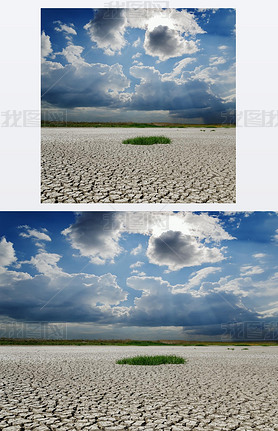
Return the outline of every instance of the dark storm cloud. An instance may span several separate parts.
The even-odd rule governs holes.
[[[87,24],[84,27],[89,33],[91,39],[98,47],[103,49],[107,55],[113,55],[116,51],[120,51],[122,47],[126,44],[126,42],[123,36],[125,31],[126,22],[126,18],[125,9],[98,9],[95,13],[94,18]]]
[[[212,93],[210,84],[204,81],[197,79],[191,79],[171,80],[167,79],[152,67],[134,66],[130,70],[131,74],[140,80],[140,84],[137,85],[135,93],[127,104],[131,109],[142,110],[168,110],[173,118],[203,118],[207,121],[216,120],[224,122],[224,113],[228,111],[234,110],[235,106],[233,102],[227,103],[220,97]]]
[[[105,274],[99,277],[91,274],[72,274],[65,277],[56,277],[52,279],[44,275],[37,275],[32,279],[27,281],[24,280],[13,283],[13,287],[9,286],[1,286],[1,293],[0,315],[4,315],[16,319],[43,321],[93,322],[97,321],[99,322],[108,321],[112,323],[114,319],[109,310],[111,305],[116,305],[125,300],[127,295],[118,285],[116,281],[116,277],[110,274]]]
[[[221,252],[218,248],[209,248],[198,242],[194,236],[187,235],[183,234],[179,231],[168,231],[163,233],[158,237],[151,237],[149,243],[147,254],[151,263],[154,263],[158,265],[167,265],[170,269],[175,270],[188,266],[199,265],[206,262],[218,262],[224,258]]]
[[[232,321],[238,321],[255,320],[259,317],[257,313],[247,309],[240,305],[238,296],[224,292],[219,293],[215,292],[210,292],[204,295],[198,295],[194,292],[190,292],[173,294],[171,285],[160,278],[148,277],[131,277],[127,280],[127,284],[135,290],[143,290],[143,294],[140,298],[136,298],[134,306],[130,310],[125,322],[131,325],[156,326],[182,326],[186,327],[206,325],[215,325]]]
[[[129,81],[123,73],[121,65],[117,64],[112,65],[94,64],[90,65],[84,62],[80,61],[80,56],[72,55],[69,59],[72,63],[58,69],[52,69],[52,61],[44,64],[44,73],[42,83],[42,93],[44,101],[62,108],[89,107],[117,107],[122,103],[118,94],[129,86]],[[66,55],[69,57],[68,50]],[[47,63],[51,63],[49,67]]]
[[[117,215],[111,212],[85,212],[78,216],[75,223],[63,231],[63,233],[70,242],[73,248],[78,249],[83,256],[88,256],[93,263],[104,264],[107,260],[113,261],[113,258],[119,254],[121,250],[118,242],[121,232],[121,222]]]
[[[166,60],[172,57],[177,57],[186,54],[191,54],[198,51],[197,43],[191,40],[187,41],[176,31],[166,26],[160,25],[151,30],[146,32],[144,45],[146,53],[150,55],[159,57],[160,60]]]

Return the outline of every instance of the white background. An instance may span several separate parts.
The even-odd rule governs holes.
[[[278,127],[244,127],[244,123],[241,119],[237,128],[237,204],[88,204],[40,204],[40,127],[0,127],[0,210],[184,210],[278,210]],[[277,17],[278,13],[278,0],[268,0],[264,2],[255,0],[228,1],[224,0],[212,1],[170,1],[168,6],[183,8],[231,7],[237,9],[237,114],[252,110],[267,111],[278,110],[278,51],[277,47],[278,35]],[[1,3],[0,24],[0,113],[9,110],[21,111],[26,110],[40,110],[40,8],[75,7],[91,8],[107,6],[107,2],[102,1],[52,0],[9,0]],[[5,119],[1,115],[0,124]],[[120,7],[125,2],[119,1]]]

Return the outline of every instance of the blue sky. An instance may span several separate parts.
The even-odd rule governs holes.
[[[94,338],[189,339],[214,339],[223,336],[223,325],[232,322],[256,322],[263,325],[278,320],[278,296],[277,292],[278,272],[277,260],[278,250],[278,218],[275,212],[200,213],[184,212],[173,213],[123,212],[86,212],[82,213],[62,212],[1,212],[0,217],[0,282],[1,300],[0,311],[1,321],[19,322],[32,321],[67,322],[69,337]]]
[[[68,119],[74,121],[110,121],[208,123],[222,123],[226,117],[231,121],[235,107],[235,24],[236,14],[235,9],[42,9],[41,33],[42,37],[42,105],[43,118],[51,118],[52,109],[67,111]]]

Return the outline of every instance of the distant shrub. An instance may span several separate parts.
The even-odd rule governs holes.
[[[181,364],[185,363],[185,359],[181,357],[173,356],[137,356],[135,357],[125,358],[117,361],[117,364],[139,365],[152,365],[171,364]]]
[[[130,138],[123,141],[123,144],[140,145],[144,145],[163,144],[170,144],[171,140],[169,138],[162,136],[153,136],[149,137],[140,137]]]

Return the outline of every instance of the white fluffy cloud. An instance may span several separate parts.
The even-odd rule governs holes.
[[[241,275],[244,276],[248,276],[260,274],[264,272],[263,268],[259,267],[261,266],[243,265],[240,269]]]
[[[133,42],[132,46],[136,48],[140,45],[141,41],[140,37],[139,37]]]
[[[141,253],[143,249],[142,244],[139,244],[138,246],[131,250],[131,255],[137,255]]]
[[[6,267],[8,267],[16,262],[17,260],[14,248],[13,243],[9,241],[7,241],[5,237],[2,237],[0,244],[0,286],[6,286],[9,290],[11,286],[13,286],[15,282],[23,280],[27,280],[33,278],[29,274],[17,271],[10,270]]]
[[[51,239],[50,237],[43,229],[40,231],[36,229],[33,229],[26,225],[18,227],[25,230],[19,234],[21,237],[26,238],[31,238],[42,241],[51,241]]]
[[[43,77],[49,76],[51,80],[52,74],[52,73],[60,69],[63,69],[63,67],[59,62],[47,60],[46,59],[49,55],[52,57],[56,57],[53,53],[52,45],[51,44],[50,37],[46,35],[44,31],[43,30],[41,37],[41,73]]]
[[[252,255],[255,259],[261,259],[267,256],[267,254],[263,253],[256,253]]]
[[[59,32],[63,32],[69,35],[77,35],[77,33],[75,29],[73,24],[67,25],[68,24],[64,24],[60,21],[57,21],[54,23],[58,24],[55,28],[56,31]]]
[[[210,56],[210,64],[211,66],[215,66],[217,65],[226,63],[226,59],[223,57],[212,56],[211,58]]]
[[[44,251],[40,251],[36,256],[33,256],[29,262],[23,262],[25,263],[29,263],[35,266],[38,272],[50,278],[55,278],[59,277],[68,276],[68,274],[64,273],[62,269],[58,266],[58,262],[60,261],[61,257],[59,254],[53,253],[49,253]]]
[[[275,235],[273,237],[274,241],[277,242],[278,242],[278,229],[275,230]]]
[[[162,81],[176,79],[176,83],[180,84],[181,82],[177,78],[183,71],[187,66],[189,64],[192,62],[196,61],[196,59],[194,58],[189,58],[187,57],[175,63],[173,70],[171,73],[164,73],[161,77]],[[182,79],[184,83],[184,76]]]
[[[2,237],[0,243],[0,267],[5,267],[10,265],[16,261],[17,259],[16,257],[14,248],[12,243],[8,241],[7,241],[5,237]]]
[[[210,274],[214,274],[216,272],[221,271],[221,268],[219,267],[206,267],[192,274],[191,273],[191,277],[189,280],[188,284],[190,288],[192,287],[199,286],[202,280],[203,280],[209,276]]]
[[[90,64],[86,63],[82,56],[82,53],[84,49],[83,47],[75,45],[70,42],[71,43],[68,43],[67,47],[63,49],[61,53],[57,53],[56,55],[62,55],[65,57],[69,64],[71,64],[76,67],[85,66],[89,66],[90,68]]]
[[[53,52],[51,43],[50,38],[48,35],[47,36],[43,30],[41,38],[41,55],[43,59]]]
[[[145,264],[143,263],[145,262],[139,261],[135,262],[135,263],[130,265],[130,267],[131,269],[140,267]]]

